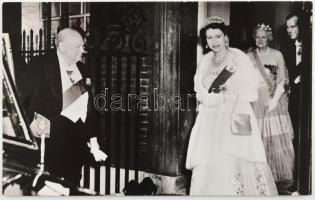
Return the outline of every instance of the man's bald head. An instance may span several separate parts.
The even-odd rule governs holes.
[[[76,62],[80,61],[84,52],[83,45],[84,47],[84,42],[82,37],[76,30],[68,28],[61,30],[58,34],[56,39],[57,47],[58,52],[69,65],[75,64]]]
[[[76,30],[69,28],[64,28],[66,29],[62,29],[57,35],[56,40],[57,45],[61,42],[67,41],[71,40],[75,38],[77,39],[81,39],[83,40],[81,36]]]

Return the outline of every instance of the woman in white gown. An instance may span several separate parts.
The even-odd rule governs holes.
[[[267,163],[263,145],[256,120],[250,103],[257,100],[257,90],[258,86],[257,75],[254,70],[254,67],[247,55],[237,49],[228,47],[227,27],[222,19],[218,17],[210,17],[200,33],[201,38],[212,51],[204,55],[197,69],[194,79],[194,87],[199,104],[198,109],[199,112],[194,126],[191,133],[187,155],[186,168],[192,170],[192,175],[190,191],[190,195],[278,195],[277,191],[271,171]]]

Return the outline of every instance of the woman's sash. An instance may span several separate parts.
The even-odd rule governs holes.
[[[269,87],[269,88],[273,88],[273,86],[272,82],[269,78],[265,71],[264,72],[264,68],[258,55],[256,51],[254,51],[252,52],[257,66],[260,73],[265,81]]]
[[[215,93],[219,93],[222,89],[222,85],[224,85],[227,80],[233,75],[235,71],[229,71],[226,66],[220,73],[213,82],[210,87],[208,91],[209,93],[213,92]]]

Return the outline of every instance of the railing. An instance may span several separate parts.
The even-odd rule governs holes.
[[[25,30],[23,30],[22,35],[22,39],[21,56],[25,58],[24,59],[25,63],[28,63],[33,57],[46,54],[47,52],[48,51],[55,48],[55,40],[53,37],[51,42],[52,46],[50,48],[46,48],[44,45],[45,41],[44,40],[43,30],[41,29],[37,32],[39,33],[34,34],[34,31],[31,29],[28,34]]]

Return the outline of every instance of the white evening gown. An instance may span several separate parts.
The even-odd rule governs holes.
[[[187,155],[186,168],[192,170],[192,175],[190,191],[190,195],[244,195],[248,196],[271,195],[277,195],[277,189],[270,168],[267,163],[263,145],[256,120],[250,103],[257,100],[257,75],[254,70],[254,68],[247,55],[237,49],[230,48],[231,53],[224,64],[235,69],[235,73],[228,79],[225,85],[225,95],[235,96],[238,95],[239,97],[235,107],[234,113],[249,114],[252,131],[251,135],[247,136],[233,135],[231,132],[231,118],[232,108],[235,101],[226,99],[223,103],[210,107],[203,104],[199,104],[198,109],[199,112],[190,137]],[[209,52],[202,59],[199,65],[194,79],[196,95],[206,92],[217,75],[207,73],[212,59],[213,53]]]

